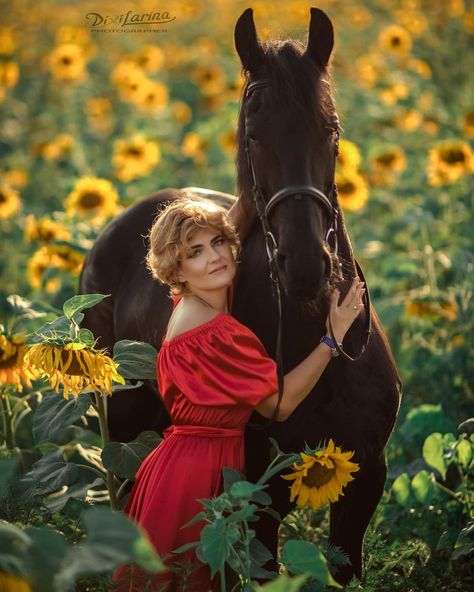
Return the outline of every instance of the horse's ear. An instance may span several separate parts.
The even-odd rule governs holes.
[[[235,46],[241,61],[243,68],[248,71],[255,73],[259,68],[263,60],[263,51],[260,45],[257,34],[253,18],[253,10],[250,8],[244,11],[237,21],[234,34],[235,42]]]
[[[334,44],[334,32],[331,20],[321,9],[311,8],[311,16],[306,54],[317,63],[321,69],[325,69],[328,64]]]

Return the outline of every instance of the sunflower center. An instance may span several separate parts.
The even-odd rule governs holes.
[[[355,190],[355,184],[349,181],[347,181],[340,184],[338,184],[338,188],[341,193],[344,194],[349,194],[354,192]]]
[[[400,37],[396,36],[394,36],[391,40],[391,45],[395,47],[397,47],[401,44],[401,40]]]
[[[377,157],[377,162],[383,165],[388,166],[392,164],[395,159],[395,155],[390,153],[386,153]]]
[[[9,368],[15,367],[17,363],[18,358],[19,350],[18,348],[14,348],[13,354],[7,351],[0,348],[0,369]],[[11,348],[10,349],[11,352]]]
[[[98,207],[102,202],[100,194],[96,192],[90,191],[82,194],[80,199],[81,207],[88,209],[92,209]]]
[[[127,154],[132,157],[138,157],[142,156],[142,149],[138,147],[132,146],[127,148]]]
[[[38,234],[40,240],[46,242],[50,242],[55,238],[55,234],[52,230],[40,229]]]
[[[78,375],[76,376],[84,375],[84,372],[79,362],[78,357],[81,353],[76,351],[77,352],[73,352],[73,356],[70,363],[69,367],[65,368],[63,372],[69,375]],[[61,361],[64,366],[67,362],[70,352],[64,349],[61,353]]]
[[[0,190],[0,203],[3,203],[7,201],[6,195],[2,192]]]
[[[71,62],[71,58],[66,56],[61,59],[63,60],[61,60],[64,65],[69,65]]]
[[[308,471],[307,476],[302,478],[302,482],[309,487],[321,487],[330,481],[333,477],[336,471],[335,468],[328,468],[316,462]]]
[[[465,163],[465,153],[459,149],[453,148],[451,149],[447,149],[443,151],[441,155],[443,161],[451,164],[460,163]]]

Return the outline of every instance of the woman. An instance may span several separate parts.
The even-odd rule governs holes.
[[[185,590],[208,591],[213,587],[208,567],[198,561],[193,551],[173,556],[172,550],[199,539],[204,522],[180,529],[202,509],[197,499],[214,497],[222,492],[222,469],[227,466],[244,473],[244,453],[243,430],[252,412],[256,410],[265,417],[271,417],[277,403],[278,391],[276,366],[255,334],[229,314],[233,282],[237,272],[236,256],[239,248],[239,239],[224,209],[212,203],[190,198],[172,202],[158,217],[151,230],[147,264],[154,278],[168,285],[174,298],[174,307],[157,361],[157,385],[174,424],[164,432],[164,441],[145,459],[138,472],[125,512],[145,529],[160,555],[169,568],[191,566],[192,574],[177,574],[172,571],[154,578],[152,588],[173,591]],[[285,421],[310,392],[331,359],[333,342],[326,336],[310,355],[284,377],[284,392],[277,421]],[[340,343],[362,308],[363,283],[355,277],[352,287],[339,307],[337,289],[332,294],[330,312],[334,335]],[[135,569],[136,585],[130,585],[130,569],[121,566],[113,580],[126,582],[119,590],[141,590],[140,577],[144,574]],[[237,205],[230,214],[241,231],[247,226]]]

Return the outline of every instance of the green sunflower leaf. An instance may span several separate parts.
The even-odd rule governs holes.
[[[65,428],[73,424],[85,415],[91,404],[90,396],[83,393],[78,396],[67,400],[53,393],[45,394],[41,403],[35,412],[33,424],[33,435],[36,445],[46,442],[55,442],[55,437]]]
[[[82,295],[77,295],[69,299],[64,303],[63,308],[64,315],[71,320],[75,313],[79,312],[85,309],[90,308],[94,306],[100,302],[105,298],[110,296],[110,294],[106,295],[100,294],[86,294]]]
[[[115,343],[113,350],[113,360],[119,365],[118,370],[119,374],[128,379],[147,379],[156,380],[156,367],[157,351],[152,345],[148,343],[129,340],[122,340]]]
[[[128,443],[112,442],[107,443],[102,452],[101,458],[105,467],[121,478],[134,479],[137,471],[143,461],[156,447],[162,440],[158,433],[151,431],[144,431],[133,441]]]
[[[325,558],[319,549],[312,543],[308,541],[296,540],[289,540],[285,545],[281,557],[281,562],[287,567],[288,571],[295,575],[302,574],[308,574],[322,583],[332,585],[338,587],[342,587],[334,581],[331,575]]]
[[[232,546],[239,538],[239,533],[232,523],[227,526],[226,521],[222,518],[217,518],[214,523],[208,525],[202,530],[200,539],[201,543],[199,547],[199,554],[211,568],[211,573],[212,577],[223,568],[228,557]]]
[[[239,498],[248,498],[252,497],[254,493],[262,490],[267,487],[266,485],[256,484],[243,480],[242,481],[238,481],[233,484],[230,489],[230,495]]]
[[[308,579],[308,575],[300,575],[291,579],[287,574],[282,574],[276,579],[262,586],[258,586],[255,588],[255,592],[298,592],[301,588],[306,580]]]

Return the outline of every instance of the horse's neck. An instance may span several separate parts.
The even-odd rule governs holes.
[[[343,213],[339,207],[337,224],[338,256],[342,260],[344,277],[347,279],[354,276],[356,272],[353,249],[345,223]]]

